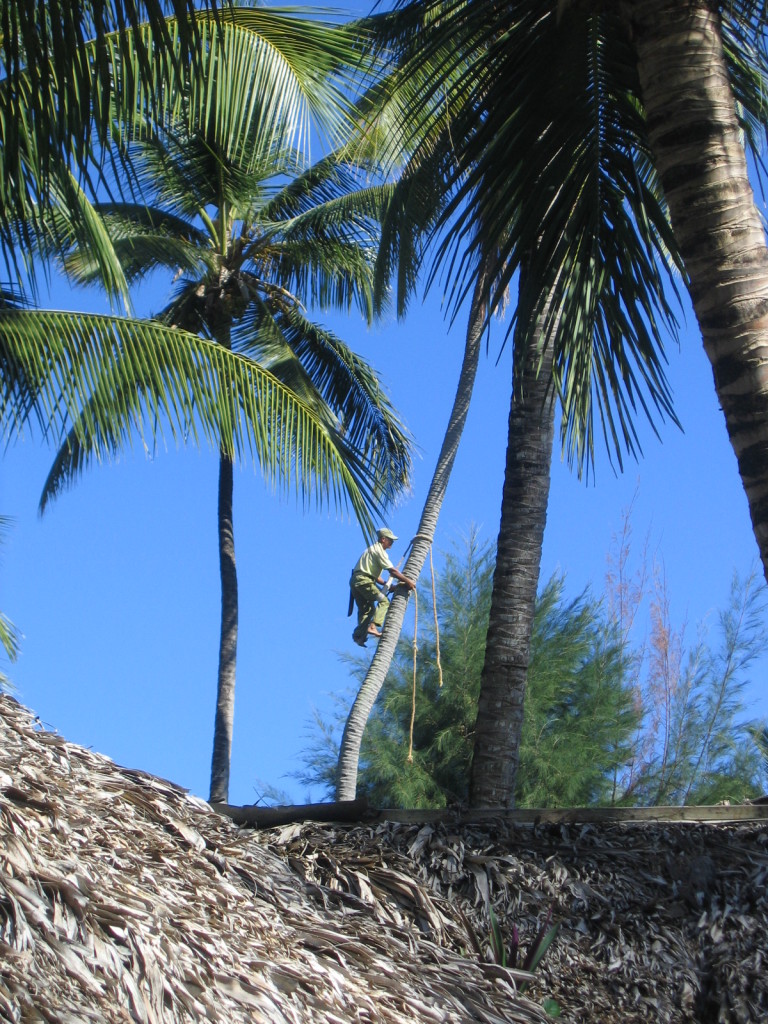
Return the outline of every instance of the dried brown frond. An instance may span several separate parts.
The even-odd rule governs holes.
[[[241,829],[172,783],[115,765],[108,759],[37,728],[32,715],[9,696],[0,696],[0,1020],[70,1024],[126,1022],[190,1022],[312,1024],[410,1024],[415,1021],[531,1024],[545,1019],[541,1009],[455,950],[430,939],[406,915],[381,918],[373,910],[364,883],[356,901],[339,908],[295,862],[274,850],[265,833]],[[380,867],[381,879],[405,898],[418,901],[420,883]]]

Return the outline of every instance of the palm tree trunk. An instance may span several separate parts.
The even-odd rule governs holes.
[[[486,318],[487,260],[478,274],[469,314],[464,356],[456,394],[444,439],[409,557],[402,572],[411,579],[417,581],[428,554],[468,413],[478,364],[482,336]],[[343,732],[337,769],[336,798],[340,801],[355,800],[360,749],[364,730],[374,703],[387,675],[401,632],[409,593],[403,588],[397,588],[391,601],[380,640],[368,671],[352,707]]]
[[[221,588],[221,620],[217,696],[211,776],[210,802],[215,803],[228,803],[228,797],[234,710],[237,638],[238,632],[238,589],[235,556],[233,524],[233,462],[227,454],[220,453],[218,496],[218,534]]]
[[[221,441],[219,467],[217,521],[221,592],[221,616],[216,708],[211,773],[210,803],[228,803],[235,695],[239,600],[235,553],[233,514],[234,469],[232,456]],[[231,349],[231,322],[226,318],[219,323],[215,341],[227,349]],[[231,422],[235,421],[238,412],[233,408]]]
[[[516,338],[507,453],[499,533],[484,664],[482,672],[470,781],[470,806],[512,808],[519,753],[530,646],[550,485],[555,409],[553,386],[553,344],[550,339],[540,353],[541,332],[537,332],[523,351]]]
[[[768,257],[763,226],[755,205],[724,56],[717,5],[707,0],[633,0],[624,7],[631,24],[651,144],[689,281],[688,287],[743,482],[765,574],[768,579]]]

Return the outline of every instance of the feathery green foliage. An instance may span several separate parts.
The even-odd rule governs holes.
[[[639,715],[633,704],[633,695],[625,683],[624,651],[599,601],[585,593],[570,601],[565,598],[565,578],[553,576],[539,594],[531,644],[531,656],[517,783],[517,805],[538,807],[599,805],[610,803],[613,773],[631,755],[631,740],[639,725]]]
[[[586,592],[574,599],[565,598],[565,579],[555,576],[544,586],[537,601],[515,805],[533,807],[676,803],[701,804],[760,795],[760,756],[756,728],[744,720],[743,690],[750,664],[764,644],[763,595],[755,580],[735,582],[728,608],[719,616],[720,640],[713,650],[702,635],[690,655],[689,667],[670,697],[671,719],[668,731],[679,743],[664,754],[651,694],[662,700],[658,681],[651,678],[641,694],[632,663],[639,655],[601,602]],[[419,609],[416,698],[412,764],[407,761],[413,693],[413,649],[411,640],[403,637],[362,743],[359,792],[379,807],[441,807],[464,802],[466,797],[493,568],[492,552],[472,533],[463,549],[447,553],[438,579],[437,596],[443,687],[439,686],[432,616]],[[338,713],[333,724],[316,715],[299,780],[333,793],[338,728],[346,716],[346,697],[337,694]],[[356,677],[366,670],[358,658],[345,658]],[[657,658],[664,657],[662,636],[655,637]]]
[[[466,800],[493,570],[492,552],[472,532],[464,549],[447,554],[436,584],[443,687],[439,686],[434,629],[431,616],[420,611],[418,635],[416,709],[413,739],[413,763],[407,763],[413,682],[413,643],[403,638],[363,739],[359,790],[376,806],[439,807]],[[552,578],[538,604],[528,699],[534,711],[524,730],[518,804],[555,805],[563,799],[586,802],[602,795],[603,780],[609,778],[616,754],[617,734],[625,744],[636,724],[622,680],[622,663],[596,601],[584,596],[566,604],[561,579]],[[324,733],[304,757],[309,770],[300,777],[305,784],[330,784],[333,757],[324,755],[333,731],[325,724]],[[540,762],[551,757],[551,786],[548,790]],[[587,744],[588,750],[576,752],[578,744]]]
[[[762,775],[764,783],[764,794],[768,789],[768,725],[763,722],[750,726],[749,732],[757,747],[762,761]]]
[[[666,594],[656,595],[652,607],[652,633],[645,677],[636,694],[644,706],[646,730],[643,744],[637,746],[623,778],[624,802],[645,805],[672,804],[714,804],[724,800],[738,802],[761,795],[761,772],[759,748],[753,723],[744,722],[743,690],[749,677],[749,668],[768,641],[765,587],[754,572],[743,579],[734,574],[727,607],[718,613],[718,638],[713,646],[704,625],[686,654],[683,633],[670,626]]]

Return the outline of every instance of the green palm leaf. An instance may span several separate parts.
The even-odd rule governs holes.
[[[69,178],[70,153],[74,154],[79,183],[92,189],[105,185],[104,172],[111,167],[130,179],[131,163],[113,152],[103,159],[115,123],[131,124],[135,133],[149,132],[163,120],[183,118],[191,130],[204,124],[214,130],[217,148],[235,163],[251,171],[271,149],[309,148],[309,127],[312,122],[329,138],[339,140],[348,132],[349,86],[359,71],[359,58],[353,44],[358,31],[284,10],[237,7],[196,11],[192,21],[193,4],[178,0],[161,5],[154,0],[114,7],[94,0],[64,6],[62,27],[31,3],[0,3],[4,63],[0,68],[0,143],[4,157],[0,171],[0,243],[7,266],[16,269],[15,254],[18,244],[32,245],[44,229],[39,218],[49,208],[51,183]],[[178,89],[183,72],[189,88]],[[150,15],[147,24],[141,25],[143,13]],[[161,17],[169,9],[179,16]]]
[[[423,48],[404,37],[402,61],[430,72],[416,94],[420,108],[404,107],[411,120],[401,128],[418,145],[422,100],[440,93],[450,114],[451,158],[433,166],[434,179],[442,178],[447,199],[431,231],[437,242],[429,283],[444,274],[454,310],[469,296],[483,252],[497,252],[490,308],[501,305],[523,262],[527,267],[510,330],[517,328],[516,343],[524,347],[547,307],[549,343],[555,346],[555,381],[561,401],[563,447],[579,470],[592,463],[596,422],[619,465],[625,452],[639,453],[636,413],[641,412],[651,423],[674,414],[664,371],[664,344],[674,333],[675,262],[669,263],[676,250],[660,189],[652,171],[631,48],[608,14],[586,16],[566,11],[558,23],[555,8],[526,0],[502,15],[492,4],[466,5],[456,0],[437,5],[429,1],[402,5],[432,22]]]
[[[183,90],[162,90],[162,64],[159,60],[153,97],[161,100],[149,108],[145,97],[137,94],[132,108],[124,104],[116,113],[124,123],[132,123],[137,133],[151,132],[154,124],[170,120],[186,124],[189,133],[202,132],[226,161],[250,173],[261,166],[269,153],[293,151],[307,155],[310,147],[310,124],[335,143],[349,134],[351,103],[347,91],[360,63],[354,46],[357,33],[341,25],[305,18],[281,8],[231,7],[214,19],[198,14],[199,47],[193,72]],[[175,50],[183,43],[172,20],[168,30]],[[144,39],[136,41],[136,52],[149,43],[149,31],[144,29]]]
[[[190,435],[197,440],[199,436],[233,456],[246,457],[260,465],[269,483],[284,490],[297,485],[304,501],[329,502],[340,508],[347,502],[366,526],[372,525],[368,508],[378,510],[378,502],[365,482],[344,465],[329,427],[285,385],[260,365],[209,342],[156,323],[58,312],[0,311],[0,356],[3,366],[13,363],[20,368],[20,376],[37,392],[33,410],[48,433],[68,432],[46,486],[42,507],[91,462],[108,458],[155,428],[155,421],[165,424],[176,444]],[[0,425],[17,429],[15,396],[3,394]],[[44,358],[40,357],[42,333],[47,339]]]
[[[13,255],[19,229],[30,231],[30,216],[36,207],[47,205],[49,180],[72,163],[82,174],[90,163],[93,135],[104,143],[111,129],[111,105],[119,89],[133,94],[145,88],[154,93],[155,81],[144,39],[159,49],[164,47],[170,58],[161,68],[165,87],[196,51],[194,0],[148,0],[115,4],[101,0],[70,0],[52,7],[27,0],[3,0],[0,6],[0,148],[4,154],[0,174],[0,240],[7,265],[14,266]],[[113,77],[114,57],[122,61],[129,50],[131,72],[119,85]],[[172,50],[167,18],[169,11],[175,15],[176,43]],[[148,24],[147,34],[138,41],[126,29],[136,30],[142,21]]]
[[[264,303],[260,319],[237,326],[233,333],[233,347],[256,358],[321,416],[329,409],[336,411],[332,427],[340,447],[361,478],[374,480],[377,499],[383,506],[393,502],[408,482],[410,470],[410,438],[371,367],[331,332],[310,321],[296,305],[276,310]]]

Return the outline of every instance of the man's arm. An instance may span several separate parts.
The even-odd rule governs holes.
[[[416,589],[416,583],[402,573],[396,568],[393,566],[388,569],[391,576],[393,576],[401,583],[405,585],[411,590]]]

